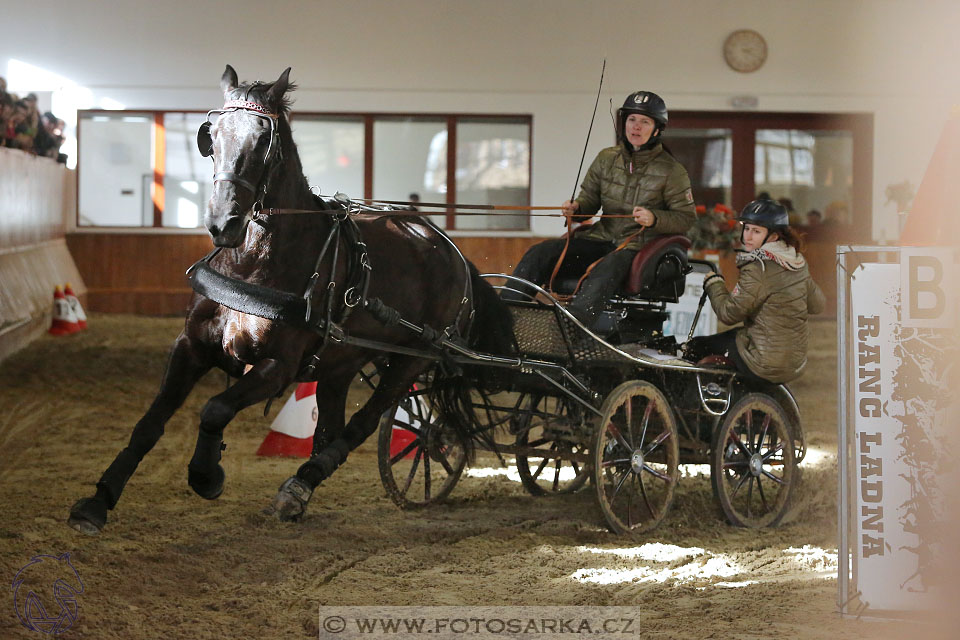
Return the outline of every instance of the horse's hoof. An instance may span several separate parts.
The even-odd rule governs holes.
[[[213,500],[218,498],[223,492],[225,477],[225,473],[221,465],[216,465],[212,479],[207,473],[199,471],[191,467],[188,467],[188,482],[190,487],[201,497],[208,500]]]
[[[106,505],[94,498],[83,498],[75,503],[72,507],[67,522],[70,527],[84,534],[93,536],[98,535],[106,523],[107,517],[107,510]]]
[[[302,519],[313,491],[302,481],[294,476],[284,482],[270,505],[263,510],[264,514],[273,516],[282,521],[296,522]]]

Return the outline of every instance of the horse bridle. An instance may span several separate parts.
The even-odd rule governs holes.
[[[212,126],[211,119],[212,114],[221,114],[232,113],[241,111],[265,120],[269,123],[270,131],[270,136],[267,150],[264,157],[264,172],[260,180],[262,189],[239,176],[235,171],[216,171],[213,177],[213,183],[221,181],[235,183],[245,188],[254,194],[255,200],[254,207],[255,211],[262,207],[262,200],[268,187],[270,174],[270,161],[275,149],[280,150],[279,136],[277,124],[278,114],[269,111],[261,105],[254,102],[242,100],[228,100],[221,109],[208,111],[205,122],[199,127],[197,135],[197,147],[203,157],[211,157],[213,153],[212,136],[210,130]]]

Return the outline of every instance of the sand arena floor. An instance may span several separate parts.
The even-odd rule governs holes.
[[[606,532],[592,487],[563,498],[533,498],[491,458],[479,458],[474,472],[463,476],[446,505],[415,512],[401,511],[386,497],[378,476],[375,437],[363,445],[314,495],[307,517],[299,524],[281,523],[260,514],[280,484],[299,464],[292,459],[258,459],[254,454],[273,418],[262,418],[262,405],[242,412],[226,429],[226,490],[212,503],[195,496],[186,484],[186,467],[193,450],[200,407],[223,387],[223,373],[208,374],[167,426],[165,436],[138,469],[100,537],[84,537],[64,524],[71,503],[89,493],[155,395],[169,347],[183,320],[93,314],[88,332],[66,338],[44,337],[0,365],[0,576],[7,584],[34,555],[68,553],[84,584],[78,621],[61,638],[317,638],[319,605],[621,605],[633,607],[645,638],[885,638],[917,633],[906,625],[843,620],[837,616],[836,367],[835,323],[814,321],[808,373],[792,387],[799,399],[811,452],[801,467],[804,481],[786,523],[777,529],[756,531],[732,528],[720,517],[706,474],[682,478],[671,513],[655,532],[629,539]],[[6,589],[0,612],[0,638],[33,638],[39,635],[22,627],[14,614],[12,590]]]

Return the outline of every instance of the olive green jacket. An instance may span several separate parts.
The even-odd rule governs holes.
[[[663,148],[661,143],[649,150],[629,152],[621,145],[602,150],[591,165],[581,186],[581,190],[576,200],[579,204],[578,218],[582,219],[596,214],[602,208],[603,214],[596,223],[576,232],[578,237],[609,241],[619,245],[642,228],[630,218],[610,218],[607,214],[630,215],[636,206],[646,207],[655,215],[655,223],[626,246],[631,249],[638,249],[652,237],[667,234],[684,234],[694,225],[696,213],[689,178],[685,168]]]
[[[721,278],[713,278],[706,283],[707,294],[720,321],[731,326],[743,321],[743,327],[736,332],[737,350],[753,374],[772,382],[783,383],[799,377],[807,363],[808,315],[820,313],[825,305],[825,296],[811,277],[804,257],[780,240],[765,245],[754,252],[738,254],[737,259],[740,269],[739,281],[733,292],[728,292]]]

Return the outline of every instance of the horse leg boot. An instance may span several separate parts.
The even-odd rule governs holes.
[[[201,497],[211,500],[216,499],[222,492],[226,473],[220,465],[221,453],[225,446],[222,441],[223,429],[241,409],[272,397],[281,391],[290,378],[276,360],[268,359],[259,362],[228,390],[209,399],[201,413],[201,419],[195,452],[188,466],[188,485]]]
[[[297,475],[287,480],[281,488],[280,493],[286,493],[294,500],[302,504],[303,508],[293,519],[299,518],[305,509],[314,489],[344,463],[349,453],[375,432],[382,413],[406,393],[417,376],[427,365],[423,360],[404,356],[395,356],[390,359],[389,365],[382,370],[379,384],[365,405],[353,415],[340,436],[333,439],[319,451],[315,451],[311,458],[298,469]]]
[[[347,396],[354,374],[352,370],[344,374],[332,376],[317,386],[317,422],[313,438],[312,459],[317,456],[334,440],[342,434],[344,427],[344,419]],[[303,516],[314,489],[319,482],[311,484],[302,480],[295,475],[284,481],[270,505],[263,510],[266,515],[271,515],[283,521],[296,521]]]
[[[95,496],[78,500],[71,509],[67,523],[73,528],[90,535],[96,535],[106,524],[108,511],[114,508],[126,484],[143,458],[153,447],[163,434],[165,424],[186,399],[198,380],[210,368],[209,364],[202,361],[197,350],[182,333],[173,346],[159,392],[148,410],[135,426],[128,444],[117,456],[98,481]]]

